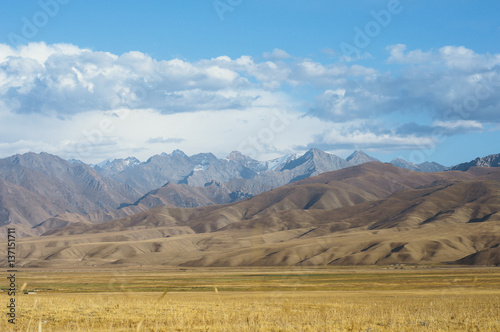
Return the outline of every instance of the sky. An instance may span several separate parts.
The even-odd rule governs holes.
[[[158,0],[132,1],[62,0],[18,1],[0,0],[0,157],[29,152],[46,152],[90,163],[132,156],[144,161],[153,155],[179,149],[190,155],[209,151],[222,158],[235,149],[258,160],[268,160],[286,154],[302,153],[313,147],[344,157],[359,149],[383,161],[401,158],[415,163],[434,161],[449,166],[500,151],[500,1],[374,0],[370,1],[310,0],[196,0],[180,1]]]

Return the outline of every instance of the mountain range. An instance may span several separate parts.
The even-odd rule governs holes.
[[[452,170],[457,170],[466,171],[472,167],[476,166],[481,167],[500,167],[500,154],[493,154],[485,157],[480,158],[480,157],[477,158],[472,161],[464,163],[451,167]]]
[[[420,172],[440,172],[448,170],[450,168],[442,165],[435,162],[425,162],[417,164],[412,163],[404,160],[400,158],[396,158],[391,161],[392,164],[398,167],[404,168],[410,170]]]
[[[114,209],[124,202],[133,202],[136,197],[140,195],[135,189],[127,185],[116,182],[107,177],[100,174],[90,166],[80,163],[71,163],[56,156],[45,153],[29,153],[22,155],[17,155],[0,160],[0,227],[4,227],[10,223],[18,225],[23,229],[33,227],[49,218],[67,213],[80,214],[84,215],[95,211],[109,211]]]
[[[159,206],[189,208],[238,202],[286,185],[321,174],[378,160],[360,151],[356,151],[346,159],[315,149],[311,149],[301,156],[288,155],[272,160],[263,162],[255,160],[235,151],[222,160],[209,153],[204,153],[188,156],[178,149],[170,154],[162,153],[142,162],[133,157],[108,161],[92,166],[76,161],[68,161],[46,153],[17,155],[0,160],[0,231],[4,233],[7,225],[14,224],[18,225],[20,236],[38,235],[55,228],[63,227],[75,222],[98,223],[124,217]],[[424,172],[444,171],[446,167],[435,163],[413,164],[397,158],[392,163],[403,168]]]
[[[244,200],[227,204],[190,208],[159,206],[121,218],[100,223],[74,222],[64,227],[48,230],[41,236],[20,239],[19,266],[33,267],[122,266],[287,266],[381,264],[455,264],[500,265],[500,168],[473,167],[466,171],[452,171],[428,173],[411,171],[379,162],[370,162],[302,179]],[[5,255],[0,255],[0,266],[5,264]]]
[[[262,162],[258,161],[234,151],[223,159],[219,159],[210,153],[204,153],[188,156],[178,149],[169,154],[163,153],[152,157],[142,163],[135,158],[118,159],[99,164],[94,167],[98,172],[118,182],[130,185],[144,194],[154,189],[161,187],[167,183],[185,184],[190,186],[201,187],[210,182],[226,183],[236,180],[249,180],[255,185],[263,186],[263,190],[284,185],[302,178],[367,162],[377,160],[360,151],[356,151],[346,159],[315,149],[311,149],[301,156],[287,155],[273,160]],[[241,181],[237,181],[229,187],[236,187]]]
[[[301,156],[288,155],[272,160],[263,162],[247,157],[236,151],[231,152],[225,159],[219,159],[209,153],[198,154],[190,157],[177,150],[170,154],[165,153],[154,156],[142,163],[134,158],[112,160],[94,167],[97,171],[120,183],[127,184],[145,195],[134,204],[147,203],[147,207],[152,207],[152,201],[168,206],[173,205],[180,207],[192,207],[213,204],[229,203],[248,198],[277,187],[326,172],[353,166],[372,161],[379,161],[361,151],[356,151],[346,159],[315,149],[311,149]],[[434,163],[427,163],[415,165],[399,159],[397,166],[418,171],[431,172],[447,170],[447,167]],[[185,194],[195,191],[194,197]]]

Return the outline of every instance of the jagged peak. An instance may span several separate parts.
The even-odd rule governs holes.
[[[408,164],[414,165],[413,163],[405,160],[401,158],[394,158],[391,162],[391,163],[395,163],[395,162],[399,163]]]
[[[327,153],[319,149],[315,148],[311,148],[305,153],[316,153],[325,154]]]
[[[177,156],[187,156],[184,152],[178,149],[176,149],[172,151],[171,155],[174,156],[174,155]]]
[[[346,161],[349,161],[357,157],[363,157],[372,158],[363,151],[361,150],[355,150],[351,155],[346,158]]]
[[[451,167],[451,170],[458,170],[465,171],[474,166],[485,167],[500,167],[500,154],[490,154],[490,155],[483,157],[479,157],[469,162],[465,162]]]
[[[303,156],[303,157],[308,158],[324,156],[332,155],[328,153],[316,148],[310,148]]]
[[[123,160],[127,161],[130,161],[139,162],[139,161],[136,157],[130,156],[132,157],[128,157]]]
[[[236,151],[233,151],[229,154],[227,155],[226,159],[232,160],[235,161],[244,159],[248,158],[248,157],[244,155],[240,152],[235,150]]]
[[[187,157],[187,156],[183,151],[176,149],[177,150],[173,150],[170,154],[165,152],[152,156],[146,161],[146,163],[150,163],[150,162],[159,160],[175,156],[180,157]]]
[[[30,167],[38,164],[39,166],[44,165],[49,162],[50,163],[54,162],[64,164],[73,164],[66,160],[56,155],[44,152],[37,153],[35,152],[28,152],[21,154],[16,154],[4,159],[13,163],[21,165]]]
[[[102,168],[106,166],[107,165],[111,164],[114,160],[108,159],[106,159],[94,165],[93,166],[93,167],[97,167]]]

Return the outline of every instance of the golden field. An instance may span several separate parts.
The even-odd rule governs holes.
[[[0,322],[0,331],[396,331],[500,331],[500,270],[493,268],[437,268],[404,270],[364,268],[310,269],[255,269],[203,269],[151,271],[71,271],[51,272],[34,270],[19,273],[18,284],[26,284],[25,290],[36,290],[33,295],[17,294],[17,324],[14,330],[5,317]],[[0,295],[1,303],[8,304],[8,297],[6,291]]]

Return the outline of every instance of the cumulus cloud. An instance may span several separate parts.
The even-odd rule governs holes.
[[[45,151],[73,158],[95,162],[112,157],[135,155],[144,159],[153,154],[178,148],[190,153],[209,151],[223,155],[242,146],[257,158],[271,157],[315,146],[331,150],[360,148],[386,150],[411,149],[432,142],[435,133],[445,136],[482,131],[487,126],[493,128],[500,123],[500,54],[480,54],[461,46],[447,46],[434,50],[409,50],[403,44],[388,47],[387,64],[391,71],[381,72],[377,69],[346,62],[321,63],[308,58],[297,58],[280,49],[264,54],[265,60],[259,61],[246,54],[236,58],[225,56],[191,62],[180,59],[159,60],[143,53],[134,51],[119,55],[85,49],[66,44],[32,43],[15,48],[0,44],[0,154],[7,155],[24,151]],[[276,113],[286,109],[292,115],[282,130],[276,131]],[[425,118],[426,122],[413,119]]]
[[[311,108],[310,114],[334,121],[344,121],[352,116],[356,117],[371,118],[390,113],[395,114],[399,113],[414,114],[424,113],[436,121],[445,121],[470,120],[495,123],[500,122],[500,54],[479,54],[464,47],[445,46],[437,50],[424,51],[420,50],[407,50],[406,45],[396,45],[388,48],[389,52],[388,63],[395,66],[392,73],[371,73],[363,67],[358,77],[349,74],[345,81],[332,86],[317,97],[315,106]],[[341,97],[331,91],[345,90]],[[351,74],[354,70],[354,65],[348,69]]]
[[[356,65],[349,67],[344,64],[325,65],[306,59],[286,63],[280,60],[290,57],[284,50],[275,49],[269,56],[269,61],[256,62],[252,57],[244,56],[234,59],[224,56],[192,62],[176,59],[158,61],[143,53],[134,51],[119,55],[103,52],[97,52],[65,44],[47,45],[43,43],[34,43],[14,49],[5,45],[0,46],[0,104],[15,113],[36,113],[69,115],[96,110],[109,110],[123,107],[132,108],[154,108],[166,113],[185,112],[207,110],[244,109],[250,107],[270,90],[277,91],[284,85],[295,86],[309,84],[325,86],[344,84],[347,77],[360,77],[373,74],[376,70]]]
[[[406,52],[407,46],[403,44],[398,44],[396,45],[392,45],[387,48],[390,54],[388,61],[389,63],[410,64],[418,64],[429,63],[433,61],[431,54],[423,52],[420,50],[414,50]]]
[[[191,63],[178,59],[166,61],[157,61],[140,52],[130,52],[119,56],[108,53],[79,49],[70,45],[46,45],[42,43],[37,43],[15,49],[3,46],[0,50],[0,94],[3,104],[13,111],[23,113],[55,113],[71,114],[99,109],[104,110],[122,107],[144,108],[153,107],[169,111],[169,102],[179,96],[187,101],[190,97],[228,107],[239,102],[224,100],[217,91],[230,87],[234,89],[247,85],[247,80],[233,70],[210,63]],[[191,111],[192,102],[186,104],[186,108],[182,110],[177,106],[174,111]]]
[[[332,124],[325,130],[316,135],[313,140],[305,147],[319,147],[328,150],[348,150],[352,151],[354,149],[386,151],[401,150],[413,150],[434,142],[433,137],[420,136],[413,134],[395,132],[383,127],[383,123],[379,122],[375,123],[364,121],[353,120],[348,122]]]
[[[263,55],[264,58],[269,59],[286,59],[291,58],[291,55],[286,52],[286,51],[276,48],[271,52],[265,52]]]

